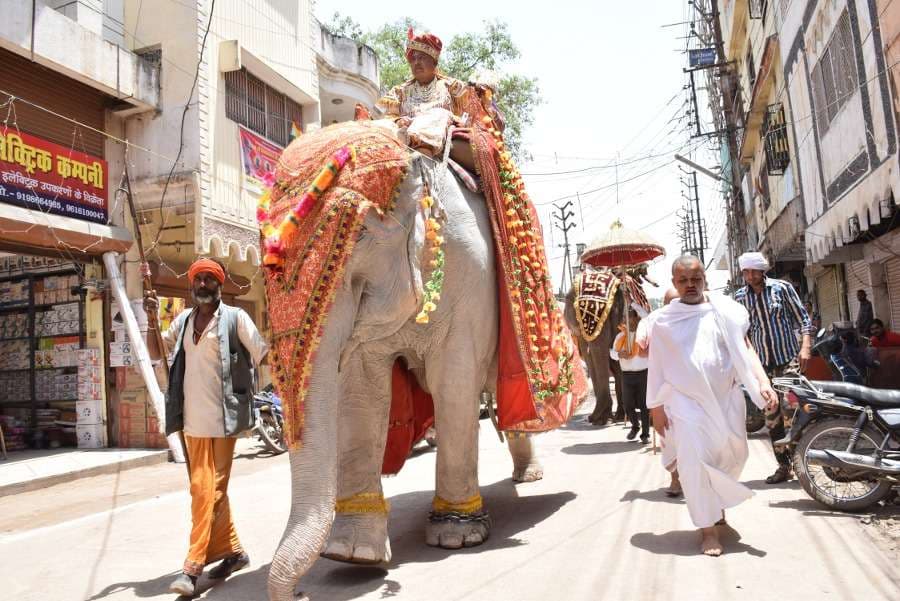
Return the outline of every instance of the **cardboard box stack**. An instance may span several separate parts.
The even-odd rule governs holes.
[[[7,451],[15,451],[26,449],[25,439],[25,435],[27,431],[27,419],[16,415],[0,415],[0,423],[2,425]]]
[[[165,436],[159,432],[160,422],[147,392],[146,386],[140,373],[135,367],[118,367],[117,387],[119,391],[119,405],[118,409],[119,423],[119,446],[135,448],[167,448],[167,442]]]
[[[65,303],[79,300],[78,295],[71,290],[79,285],[79,279],[77,275],[65,275],[63,276],[49,276],[35,281],[35,304],[42,305]]]
[[[26,401],[31,398],[31,387],[29,370],[21,370],[23,371],[0,372],[0,401],[8,401],[17,402]]]
[[[13,370],[17,369],[26,370],[30,369],[30,341],[26,339],[21,340],[6,340],[0,341],[0,370]],[[23,377],[27,378],[27,372]]]
[[[107,446],[106,431],[104,416],[104,404],[102,391],[101,354],[100,349],[84,349],[76,352],[78,371],[77,377],[76,428],[78,448],[101,448]]]
[[[27,305],[29,297],[29,284],[27,280],[12,281],[0,282],[0,306],[10,306]]]

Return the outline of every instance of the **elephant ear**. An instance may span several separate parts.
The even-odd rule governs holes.
[[[389,210],[399,184],[403,181],[409,165],[409,155],[405,148],[383,130],[365,122],[349,122],[328,127],[299,138],[286,149],[279,161],[268,214],[271,223],[281,223],[296,204],[308,194],[307,189],[322,176],[323,169],[338,151],[348,146],[354,149],[354,158],[335,174],[331,183],[302,218],[294,217],[294,232],[283,244],[284,261],[280,269],[266,269],[267,309],[272,332],[271,359],[276,390],[283,402],[286,421],[286,440],[292,449],[300,446],[304,420],[304,407],[314,359],[324,325],[365,218],[371,208],[382,214]]]

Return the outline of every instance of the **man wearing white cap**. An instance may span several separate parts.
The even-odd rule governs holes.
[[[734,299],[745,306],[750,315],[749,337],[769,378],[791,375],[804,371],[811,354],[811,344],[813,328],[810,318],[794,287],[786,281],[765,277],[770,265],[760,252],[746,252],[738,258],[745,285],[735,293]],[[775,449],[774,442],[784,437],[786,429],[790,426],[791,413],[779,403],[767,411],[766,420],[778,468],[765,482],[772,484],[783,482],[792,477],[790,457],[788,451]],[[802,341],[797,339],[796,330],[801,332]]]

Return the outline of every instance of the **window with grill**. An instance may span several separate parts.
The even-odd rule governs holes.
[[[835,117],[858,89],[858,79],[855,61],[855,54],[850,21],[846,10],[838,21],[834,32],[819,61],[812,71],[812,80],[816,119],[821,135],[827,132]]]
[[[225,72],[226,116],[230,119],[267,138],[278,145],[287,146],[291,139],[292,123],[302,123],[302,110],[300,105],[244,70]]]
[[[761,133],[763,138],[768,175],[782,175],[790,162],[790,156],[784,111],[782,103],[768,105],[762,126]]]
[[[749,0],[748,6],[750,19],[764,19],[765,17],[767,6],[767,0]]]

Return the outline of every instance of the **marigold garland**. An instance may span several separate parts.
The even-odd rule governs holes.
[[[262,244],[264,253],[263,264],[270,269],[279,269],[283,266],[286,249],[290,240],[296,232],[301,220],[308,216],[322,195],[331,185],[344,166],[356,156],[355,149],[351,144],[342,147],[329,159],[278,226],[271,225],[269,210],[272,189],[271,185],[261,196],[258,203],[256,215],[264,239]],[[267,178],[265,183],[275,185],[274,178]]]
[[[507,228],[509,233],[508,246],[511,252],[515,288],[511,292],[514,310],[518,310],[522,302],[527,306],[524,325],[531,353],[529,370],[536,380],[540,380],[545,367],[538,359],[555,347],[557,352],[555,357],[559,373],[558,381],[554,384],[540,385],[534,392],[535,398],[541,402],[552,396],[569,392],[574,382],[574,373],[571,358],[555,341],[551,341],[551,333],[546,323],[542,323],[543,329],[539,327],[535,318],[538,314],[544,320],[552,316],[554,326],[558,326],[556,313],[549,311],[555,303],[550,276],[542,268],[545,252],[542,241],[536,236],[523,179],[515,165],[511,153],[506,149],[501,131],[496,128],[490,116],[483,116],[482,123],[494,139],[499,152],[499,174],[504,203]]]
[[[443,284],[444,274],[443,270],[445,257],[442,247],[444,239],[439,233],[441,226],[436,217],[430,216],[425,220],[426,231],[425,235],[426,243],[431,245],[429,249],[433,256],[428,265],[432,271],[429,279],[424,285],[423,305],[415,320],[417,324],[426,324],[430,322],[429,313],[435,311],[441,295]],[[431,212],[434,205],[434,201],[426,186],[425,195],[420,202],[424,214]]]

